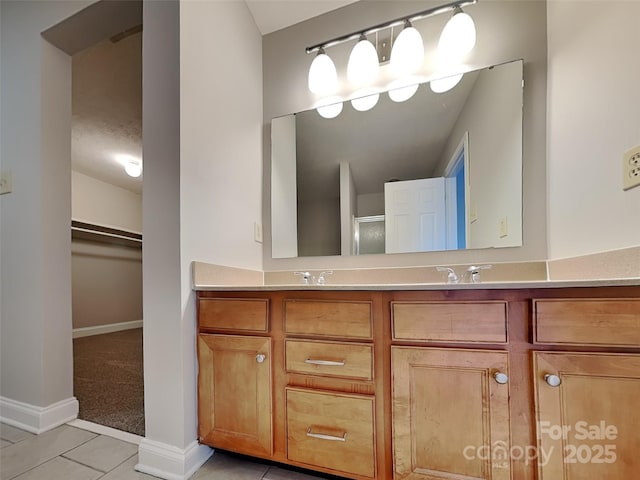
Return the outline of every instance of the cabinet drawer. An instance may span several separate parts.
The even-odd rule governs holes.
[[[393,340],[399,340],[433,342],[497,343],[506,343],[508,339],[507,332],[507,301],[487,301],[485,302],[392,302],[392,330]]]
[[[236,330],[262,332],[268,331],[268,299],[245,299],[207,298],[199,300],[199,327],[203,329],[226,330]]]
[[[286,372],[318,375],[323,376],[340,377],[367,380],[373,380],[373,345],[367,345],[330,342],[299,341],[288,339],[285,343]]]
[[[541,344],[560,344],[635,347],[640,347],[640,299],[537,299],[533,301],[534,323],[534,343]]]
[[[368,339],[372,338],[372,308],[370,302],[285,300],[285,313],[284,326],[286,333]]]
[[[287,388],[286,394],[287,416],[287,456],[289,460],[306,464],[319,466],[341,472],[371,477],[375,477],[374,422],[374,399],[368,396],[317,392]]]

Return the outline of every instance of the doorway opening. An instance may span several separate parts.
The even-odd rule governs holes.
[[[72,286],[72,300],[74,368],[74,395],[79,401],[79,419],[144,436],[144,387],[142,341],[142,172],[131,171],[131,165],[142,167],[142,27],[139,25],[88,47],[72,56]]]
[[[144,437],[144,394],[142,322],[142,1],[113,2],[103,0],[93,4],[42,33],[44,39],[69,55],[71,98],[70,110],[71,170],[71,275],[73,342],[73,366],[74,394],[79,404],[79,419]]]
[[[465,132],[445,169],[445,199],[446,228],[447,232],[446,237],[447,249],[451,250],[468,248],[470,244],[469,213],[470,209],[469,164],[469,147],[468,132]]]

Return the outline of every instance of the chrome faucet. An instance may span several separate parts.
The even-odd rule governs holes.
[[[302,276],[302,281],[304,285],[313,285],[314,283],[315,277],[311,275],[311,273],[307,271],[303,272],[294,272],[295,275],[299,275]]]
[[[448,267],[439,266],[435,268],[438,270],[436,271],[447,272],[448,272],[447,277],[447,283],[452,284],[456,284],[460,282],[460,278],[452,268]]]
[[[481,281],[480,274],[480,270],[488,269],[492,268],[492,265],[488,265],[474,266],[473,265],[468,267],[467,271],[470,275],[470,282],[473,283],[480,283]]]
[[[326,285],[326,276],[333,274],[333,271],[322,271],[317,278],[309,272],[304,270],[304,272],[300,271],[301,272],[294,272],[294,274],[302,277],[302,281],[304,285]]]
[[[333,274],[333,271],[322,271],[318,277],[317,280],[317,284],[320,285],[324,285],[326,284],[326,280],[324,276]]]

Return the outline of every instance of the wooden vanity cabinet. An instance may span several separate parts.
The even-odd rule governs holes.
[[[640,350],[640,298],[561,298],[557,299],[537,299],[533,301],[534,342],[539,346],[550,345],[560,347],[563,351],[532,351],[535,395],[536,431],[541,460],[537,463],[539,479],[568,480],[595,479],[621,479],[636,478],[640,471],[640,354],[630,352]]]
[[[390,303],[393,344],[391,348],[392,384],[392,407],[394,478],[416,480],[475,478],[473,479],[511,479],[511,465],[506,453],[510,447],[509,359],[508,351],[491,349],[479,350],[477,344],[506,344],[508,339],[507,302],[503,300],[475,301],[453,300],[445,301],[395,300]],[[504,455],[486,455],[500,448]],[[452,346],[446,348],[436,347],[446,342]],[[419,346],[401,346],[409,342]]]
[[[544,454],[542,461],[538,462],[538,478],[558,480],[599,479],[624,479],[637,478],[640,471],[640,411],[638,407],[640,396],[640,355],[626,354],[552,352],[534,352],[533,357],[536,395],[535,400],[538,446]]]
[[[510,462],[506,455],[510,444],[509,390],[508,381],[508,353],[503,351],[488,351],[392,346],[392,374],[394,479],[454,479],[467,478],[510,479]],[[492,459],[485,451],[501,448],[505,455]]]
[[[197,341],[198,367],[198,434],[201,442],[219,448],[232,450],[237,452],[269,458],[273,452],[272,408],[272,358],[271,337],[267,335],[269,331],[269,298],[221,298],[213,297],[198,299],[198,325],[199,331]]]
[[[350,478],[377,479],[376,410],[377,394],[374,382],[376,375],[374,361],[374,324],[382,320],[374,318],[374,304],[369,294],[351,295],[335,294],[330,298],[306,298],[292,292],[283,301],[283,325],[285,342],[286,404],[287,459],[308,468],[321,468],[325,471]]]
[[[218,448],[233,450],[242,453],[270,457],[272,453],[272,424],[271,339],[267,337],[260,337],[236,335],[200,334],[198,338],[198,359],[199,363],[198,384],[198,405],[199,419],[198,426],[200,441]]]
[[[444,479],[543,480],[624,480],[636,477],[640,469],[640,413],[637,407],[640,396],[640,285],[622,287],[397,291],[353,291],[311,290],[198,292],[198,401],[200,441],[211,446],[356,480]],[[565,438],[555,436],[562,427],[571,427]]]

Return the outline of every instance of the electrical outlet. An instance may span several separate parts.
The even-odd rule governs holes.
[[[3,194],[11,193],[13,188],[12,185],[12,175],[10,171],[4,171],[0,173],[0,195]]]
[[[254,222],[254,238],[255,242],[260,243],[264,242],[263,241],[263,237],[262,224],[257,222]]]
[[[627,190],[640,185],[640,144],[623,153],[623,190]]]
[[[499,238],[503,238],[508,236],[508,232],[507,217],[501,217],[499,220]]]

